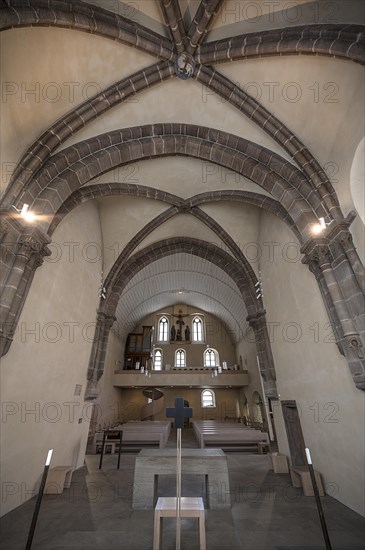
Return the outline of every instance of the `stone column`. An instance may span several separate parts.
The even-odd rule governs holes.
[[[365,369],[363,345],[360,335],[342,292],[341,285],[336,278],[335,272],[333,268],[334,263],[329,244],[328,239],[324,238],[312,239],[303,246],[302,251],[305,256],[302,263],[309,263],[313,262],[317,264],[319,269],[322,274],[342,330],[345,339],[343,349],[356,386],[360,389],[365,389]],[[354,281],[350,281],[351,286]]]
[[[24,223],[12,214],[8,214],[2,227],[1,254],[1,265],[2,269],[1,280],[0,319],[1,324],[0,333],[0,346],[1,356],[6,354],[10,347],[19,317],[21,312],[36,269],[42,264],[45,256],[51,255],[48,245],[51,239],[34,225]]]
[[[88,381],[85,393],[85,400],[93,400],[97,398],[99,393],[97,386],[98,382],[103,374],[105,358],[107,348],[110,329],[116,320],[116,316],[110,316],[99,310],[97,313],[97,319],[93,344],[89,364],[87,376]]]
[[[316,278],[323,300],[336,340],[336,344],[341,355],[344,355],[343,345],[343,341],[344,337],[341,325],[338,318],[335,308],[328,290],[323,274],[320,269],[318,263],[314,262],[308,258],[306,262],[310,270]]]
[[[364,295],[365,291],[365,270],[363,266],[353,242],[353,238],[349,230],[349,223],[343,222],[345,223],[336,223],[329,231],[327,237],[331,245],[333,243],[342,249],[347,259],[353,274],[353,279],[355,284]]]
[[[255,339],[260,368],[260,372],[262,376],[266,397],[273,399],[278,399],[276,384],[276,373],[266,322],[265,311],[260,311],[255,314],[247,317],[247,320],[249,324],[253,329],[255,335]]]

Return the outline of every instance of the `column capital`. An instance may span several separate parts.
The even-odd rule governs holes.
[[[304,256],[301,263],[309,265],[314,262],[321,266],[324,264],[331,263],[331,255],[329,246],[329,242],[327,238],[322,237],[320,238],[312,238],[307,241],[301,248],[301,252]]]
[[[18,213],[8,210],[0,209],[0,214],[2,218],[0,226],[0,232],[4,246],[6,247],[7,253],[12,253],[18,256],[23,256],[27,262],[33,254],[39,255],[39,260],[37,263],[41,264],[45,256],[50,256],[51,252],[48,246],[52,239],[40,229],[39,229],[35,223],[27,223]]]
[[[264,310],[259,310],[254,314],[247,316],[246,320],[252,328],[259,328],[266,320],[266,311]]]
[[[113,315],[109,315],[104,312],[101,310],[97,310],[97,324],[101,326],[105,329],[109,329],[113,326],[114,322],[118,319]]]

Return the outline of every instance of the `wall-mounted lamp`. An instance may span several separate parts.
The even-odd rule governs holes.
[[[106,289],[104,285],[103,275],[103,271],[101,274],[101,281],[99,289],[99,294],[98,294],[100,299],[106,299]]]
[[[14,206],[13,207],[20,215],[20,216],[28,222],[31,223],[36,220],[36,216],[33,212],[29,211],[29,205],[27,204],[23,204],[23,206],[21,210],[20,210]]]
[[[319,217],[319,223],[312,226],[312,232],[315,234],[319,234],[327,228],[334,220],[331,220],[328,224],[322,216],[320,219]]]

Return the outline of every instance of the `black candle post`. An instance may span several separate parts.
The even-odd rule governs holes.
[[[43,473],[42,477],[39,491],[38,495],[29,532],[26,546],[25,550],[30,550],[32,545],[33,538],[36,526],[40,508],[45,486],[49,468],[53,451],[53,449],[48,451],[48,453]]]
[[[320,519],[323,535],[325,542],[326,546],[326,550],[332,550],[326,523],[325,518],[322,507],[319,494],[311,457],[310,452],[307,447],[305,450],[310,475],[313,487],[318,513]]]

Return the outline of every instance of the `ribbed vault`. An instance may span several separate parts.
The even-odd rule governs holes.
[[[360,325],[348,312],[356,310],[356,297],[363,284],[362,266],[347,234],[353,215],[344,217],[332,181],[310,147],[311,141],[300,126],[291,129],[275,114],[275,106],[270,110],[239,87],[235,81],[216,70],[219,63],[258,62],[263,58],[295,55],[339,59],[338,63],[364,64],[364,28],[345,14],[339,21],[309,21],[307,1],[297,3],[304,6],[304,22],[283,21],[288,10],[280,7],[274,10],[280,24],[271,23],[264,17],[247,33],[248,16],[232,25],[224,25],[228,3],[224,0],[203,0],[199,2],[159,0],[142,7],[137,18],[120,9],[119,2],[111,9],[99,2],[55,0],[0,0],[0,31],[30,27],[56,27],[73,33],[84,32],[114,43],[116,48],[137,48],[151,63],[123,78],[118,78],[95,95],[74,106],[42,131],[18,156],[16,166],[2,200],[1,206],[13,225],[11,230],[5,229],[6,239],[14,243],[15,251],[5,269],[4,320],[12,328],[3,349],[7,351],[36,268],[41,264],[49,237],[72,209],[85,201],[113,195],[128,195],[165,203],[166,208],[137,228],[133,237],[125,246],[107,276],[107,299],[100,302],[100,312],[111,320],[116,312],[121,326],[131,319],[136,322],[153,308],[174,303],[172,293],[180,287],[188,290],[185,301],[216,315],[232,330],[247,327],[246,316],[261,315],[262,303],[256,303],[254,288],[256,277],[231,234],[204,210],[204,205],[215,202],[243,202],[273,213],[288,224],[302,245],[337,329],[339,340],[351,342],[345,352],[358,387],[362,386]],[[206,87],[223,101],[221,116],[227,103],[245,123],[253,124],[278,144],[291,161],[249,138],[216,129],[212,121],[205,125],[178,120],[125,127],[121,124],[118,130],[103,128],[70,146],[67,142],[88,124],[94,123],[113,108],[153,86],[164,87],[166,81],[175,77],[190,81],[189,85]],[[237,173],[263,189],[266,196],[241,189],[233,191],[223,185],[217,192],[181,194],[157,191],[153,181],[144,181],[135,186],[125,186],[111,178],[109,184],[95,185],[95,178],[112,173],[113,169],[148,159],[177,155],[209,162]],[[154,243],[140,250],[144,240],[180,213],[189,214],[222,241],[230,252],[222,251],[189,234]],[[31,232],[18,223],[13,207],[20,209],[27,203],[40,217]],[[17,256],[25,240],[43,257],[30,255],[31,263],[19,270]],[[263,324],[258,327],[256,318],[257,339],[272,371],[272,360]],[[322,217],[330,227],[323,242],[312,241],[312,227]],[[107,336],[104,332],[101,350],[94,346],[92,358],[101,373]],[[218,286],[215,293],[208,283],[213,278]],[[343,279],[352,288],[341,290]],[[324,244],[327,248],[325,255],[317,249]],[[165,99],[172,106],[176,98]]]

